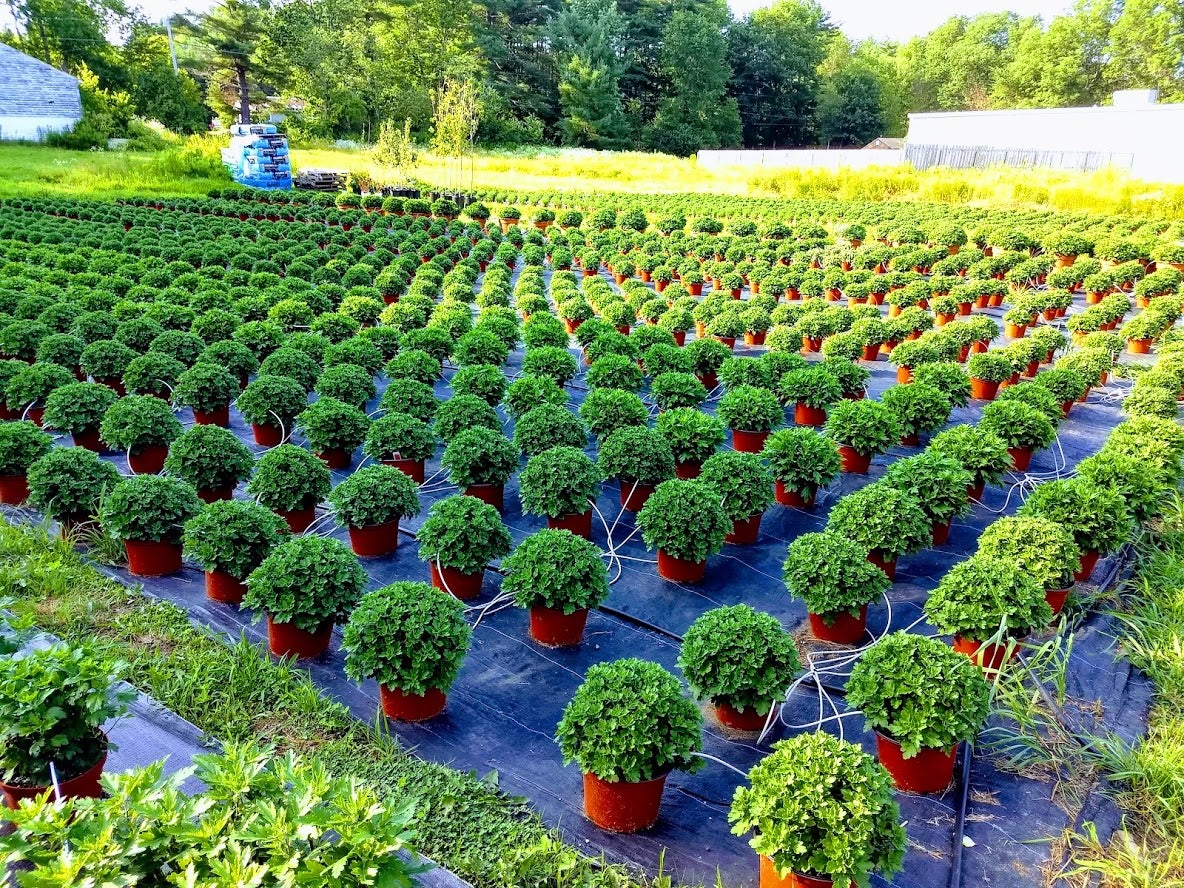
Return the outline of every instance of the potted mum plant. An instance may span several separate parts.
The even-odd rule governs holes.
[[[837,445],[844,472],[863,474],[868,472],[872,458],[889,450],[902,436],[901,426],[895,414],[884,404],[870,400],[843,400],[833,406],[829,413],[824,429],[825,435]]]
[[[529,459],[519,478],[519,493],[524,513],[545,516],[549,528],[567,530],[586,539],[591,538],[593,505],[599,483],[603,477],[596,465],[585,453],[574,447],[559,446],[551,448]]]
[[[952,521],[970,511],[970,504],[966,491],[974,477],[951,457],[935,452],[927,451],[916,456],[896,461],[886,471],[881,483],[908,494],[921,506],[931,524],[932,546],[942,546],[948,541]]]
[[[783,410],[775,395],[767,389],[754,386],[741,385],[723,395],[718,404],[717,415],[732,431],[733,449],[740,452],[759,453],[772,430],[784,422]]]
[[[570,446],[582,449],[588,442],[588,432],[582,421],[573,413],[565,407],[549,404],[542,404],[526,413],[516,422],[513,437],[514,444],[521,452],[529,457],[556,446]]]
[[[669,444],[659,431],[638,426],[624,428],[614,432],[604,441],[599,450],[597,463],[605,478],[619,480],[621,505],[628,511],[640,511],[659,483],[674,477],[674,458]]]
[[[942,634],[954,635],[954,649],[969,657],[989,675],[994,675],[1016,652],[1016,640],[1048,624],[1052,618],[1052,611],[1037,580],[1018,567],[1000,559],[977,553],[954,566],[941,580],[924,605],[925,616]]]
[[[617,389],[596,389],[589,392],[579,409],[579,415],[593,435],[601,442],[605,441],[612,433],[622,428],[644,426],[648,420],[649,412],[641,398],[635,394]]]
[[[736,452],[720,452],[709,458],[703,465],[699,479],[715,488],[721,499],[721,504],[732,526],[724,538],[726,543],[746,545],[755,543],[759,535],[760,524],[765,510],[774,500],[774,480],[772,472],[759,454]]]
[[[47,398],[57,389],[75,382],[76,378],[70,371],[56,364],[35,363],[18,371],[8,382],[5,391],[5,402],[9,411],[15,416],[29,420],[40,426],[43,420],[44,406]]]
[[[878,758],[900,790],[915,793],[943,792],[952,781],[958,744],[974,739],[990,712],[990,687],[985,679],[969,660],[938,640],[901,630],[883,638],[862,655],[854,667],[847,685],[847,704],[862,711],[867,725],[875,731]]]
[[[715,489],[701,480],[674,479],[660,483],[638,513],[637,522],[647,547],[658,550],[658,575],[674,582],[691,583],[700,581],[704,576],[707,556],[720,552],[726,535],[733,527]]]
[[[503,557],[511,551],[511,537],[497,510],[484,501],[468,496],[459,495],[440,500],[431,506],[427,518],[416,535],[420,559],[429,563],[433,586],[464,600],[471,600],[480,594],[484,573],[490,562]]]
[[[967,362],[967,372],[970,378],[972,399],[992,401],[998,392],[1000,383],[1011,378],[1015,369],[1013,361],[1006,355],[988,351],[971,355]]]
[[[1036,487],[1018,511],[1017,515],[1045,518],[1063,525],[1072,533],[1082,555],[1075,578],[1079,583],[1088,580],[1101,555],[1115,551],[1129,539],[1133,526],[1133,520],[1121,495],[1112,488],[1095,484],[1084,478],[1078,477],[1069,479],[1050,481]]]
[[[843,534],[867,550],[867,559],[884,572],[890,580],[894,580],[897,560],[903,555],[917,552],[931,544],[932,538],[931,522],[919,502],[909,494],[880,481],[845,495],[832,509],[828,518],[827,529]]]
[[[149,395],[132,395],[117,400],[106,412],[100,425],[100,438],[117,450],[126,451],[129,468],[137,474],[154,474],[161,471],[171,443],[182,434],[182,427],[167,402]]]
[[[903,432],[900,442],[903,447],[919,447],[921,434],[936,431],[948,421],[952,408],[951,402],[941,390],[926,384],[916,382],[906,385],[897,385],[889,388],[881,395],[881,402],[895,415]]]
[[[1047,416],[1038,409],[1016,400],[1006,400],[988,404],[984,407],[979,425],[982,429],[995,435],[1006,445],[1014,471],[1025,472],[1030,464],[1034,451],[1048,447],[1056,437],[1056,429]]]
[[[104,415],[117,398],[116,394],[108,387],[97,383],[75,382],[57,389],[47,397],[43,422],[46,427],[71,434],[75,445],[102,452],[105,448],[99,434],[99,428]]]
[[[459,433],[448,443],[441,461],[442,467],[448,471],[450,482],[468,494],[492,505],[500,512],[504,506],[504,484],[519,466],[519,454],[515,445],[499,431],[482,428],[473,428]]]
[[[775,617],[742,604],[711,609],[696,619],[684,633],[678,663],[695,697],[710,703],[720,724],[738,731],[759,732],[776,716],[780,701],[801,667],[794,642]]]
[[[285,376],[273,375],[263,375],[250,382],[237,398],[235,403],[239,411],[247,422],[251,423],[255,442],[261,446],[272,447],[282,444],[291,434],[293,420],[307,405],[307,391],[295,380]]]
[[[926,451],[950,456],[972,474],[973,480],[966,494],[971,500],[981,501],[986,484],[997,485],[1012,465],[1006,444],[995,434],[977,426],[959,425],[934,435]]]
[[[389,719],[413,722],[423,721],[438,715],[446,707],[447,693],[457,676],[470,642],[471,630],[464,618],[464,606],[459,600],[424,583],[400,581],[365,594],[351,614],[344,630],[342,646],[346,652],[345,669],[347,675],[359,683],[371,678],[378,681],[382,711]]]
[[[402,471],[419,485],[425,481],[425,461],[434,454],[437,441],[430,427],[424,422],[408,414],[390,413],[374,421],[369,427],[363,447],[363,453],[369,458]]]
[[[811,631],[817,639],[839,644],[854,644],[862,638],[866,628],[867,607],[889,588],[891,581],[886,574],[869,561],[867,549],[837,531],[827,531],[802,534],[790,544],[783,567],[783,576],[790,595],[803,599],[806,603]]]
[[[315,507],[328,495],[331,485],[331,474],[324,462],[308,451],[291,444],[281,444],[261,456],[246,489],[247,494],[282,517],[288,524],[293,533],[302,534],[315,520]]]
[[[303,410],[296,418],[296,424],[317,456],[332,469],[346,468],[352,463],[354,451],[363,443],[369,430],[370,420],[364,411],[353,405],[328,396],[322,396]]]
[[[113,464],[87,449],[75,448],[54,448],[29,466],[28,473],[29,499],[37,509],[60,524],[63,536],[89,522],[97,513],[103,497],[121,478]]]
[[[54,444],[52,438],[30,421],[0,422],[0,502],[7,505],[20,506],[30,497],[28,478],[29,468],[52,450]]]
[[[819,730],[775,743],[772,752],[749,771],[749,786],[737,788],[729,815],[734,834],[755,833],[750,843],[760,856],[761,888],[828,888],[832,885],[867,885],[873,872],[890,879],[902,866],[907,839],[893,795],[891,780],[882,766],[858,747]]]
[[[1078,371],[1067,369],[1055,369],[1051,368],[1035,375],[1032,383],[1047,389],[1061,406],[1062,416],[1067,419],[1074,404],[1087,393],[1089,386],[1084,377]]]
[[[100,514],[102,524],[111,535],[122,541],[127,555],[129,570],[135,576],[160,576],[175,573],[182,567],[182,538],[184,522],[200,511],[201,505],[192,486],[184,481],[165,476],[139,475],[120,480],[102,502]]]
[[[223,367],[209,363],[197,363],[180,375],[172,391],[172,400],[175,405],[192,408],[195,423],[216,425],[226,427],[229,423],[229,405],[240,393],[239,380]]]
[[[673,455],[675,476],[684,479],[691,479],[699,476],[703,462],[716,452],[725,439],[724,424],[713,416],[689,407],[667,409],[659,415],[656,422],[657,430],[667,443]]]
[[[241,604],[246,590],[245,579],[271,551],[288,537],[289,528],[281,517],[258,503],[241,500],[213,502],[184,524],[183,545],[185,554],[198,563],[205,573],[206,596],[211,600],[231,604]]]
[[[653,377],[650,388],[650,397],[661,411],[680,408],[697,408],[707,399],[707,390],[694,374],[681,372],[666,372]]]
[[[813,508],[817,490],[830,484],[839,473],[841,466],[840,454],[833,441],[809,428],[801,427],[775,431],[767,440],[762,455],[770,464],[774,478],[774,495],[777,502],[783,505],[805,509]]]
[[[9,808],[17,808],[23,801],[35,799],[56,790],[62,799],[99,798],[103,792],[100,782],[110,742],[102,727],[108,720],[124,715],[133,692],[116,688],[124,667],[111,661],[88,642],[77,646],[58,643],[51,646],[7,656],[0,680],[0,787]]]
[[[609,597],[606,567],[599,547],[569,531],[548,529],[539,531],[526,538],[503,562],[504,576],[501,592],[513,595],[517,606],[529,609],[531,638],[546,647],[569,647],[580,643],[586,625],[589,609],[596,607]]]
[[[979,539],[978,553],[1013,564],[1036,580],[1044,590],[1045,596],[1055,616],[1062,610],[1073,582],[1073,576],[1079,566],[1081,552],[1071,532],[1062,525],[1044,518],[1011,516],[998,519],[985,528]]]
[[[783,401],[794,404],[794,421],[799,426],[821,427],[825,424],[828,408],[843,397],[842,383],[824,366],[813,366],[787,372],[780,380],[778,391]]]
[[[334,488],[329,495],[337,522],[348,529],[351,547],[356,555],[363,557],[379,557],[391,554],[397,548],[400,519],[414,517],[420,510],[417,484],[406,474],[390,466],[372,465],[360,469]]]
[[[334,624],[345,620],[356,605],[366,585],[367,575],[357,559],[342,542],[331,538],[307,534],[286,541],[275,547],[248,576],[243,604],[259,613],[266,613],[270,651],[277,657],[311,658],[324,654],[328,649]]]
[[[93,341],[82,353],[80,365],[83,372],[99,383],[111,388],[117,395],[122,396],[127,393],[122,380],[123,374],[127,367],[138,355],[136,351],[121,342],[111,339]]]
[[[683,696],[680,681],[656,663],[630,658],[593,665],[565,709],[556,733],[565,763],[577,762],[583,773],[585,815],[600,828],[626,834],[647,829],[657,821],[665,780],[672,770],[692,771],[702,766],[702,759],[694,755],[700,751],[702,718],[695,704]]]
[[[164,465],[166,472],[187,482],[194,487],[199,498],[205,503],[231,499],[238,483],[249,477],[254,467],[254,459],[248,448],[229,430],[215,425],[195,425],[171,443]]]

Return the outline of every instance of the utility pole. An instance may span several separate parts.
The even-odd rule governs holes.
[[[164,22],[166,30],[172,66],[174,74],[178,74],[179,70],[172,29],[171,24],[171,16],[166,16]]]

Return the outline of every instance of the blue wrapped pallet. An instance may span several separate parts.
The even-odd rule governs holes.
[[[271,189],[292,189],[292,175],[289,149],[286,136],[278,132],[273,124],[237,124],[230,127],[231,137],[230,146],[222,152],[223,159],[235,181],[248,187]]]

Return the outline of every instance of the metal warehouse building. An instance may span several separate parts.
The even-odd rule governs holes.
[[[69,131],[83,117],[78,82],[76,78],[0,42],[0,140],[7,141],[20,140],[43,141],[48,133]]]

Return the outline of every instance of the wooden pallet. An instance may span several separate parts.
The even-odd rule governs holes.
[[[310,190],[330,192],[338,192],[343,190],[347,174],[341,171],[318,169],[302,169],[294,178],[294,187],[301,190]]]

